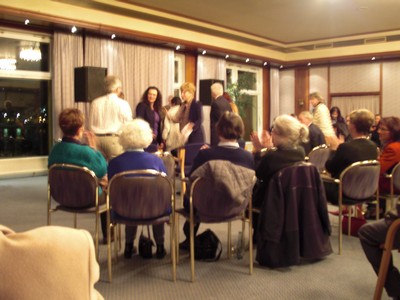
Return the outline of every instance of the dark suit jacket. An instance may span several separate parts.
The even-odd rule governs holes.
[[[355,162],[366,160],[370,160],[377,159],[377,148],[376,144],[371,141],[367,139],[361,138],[363,139],[355,139],[344,143],[339,146],[336,151],[333,151],[331,156],[326,163],[326,170],[330,173],[333,178],[339,178],[340,174],[344,169],[350,165]]]
[[[203,129],[202,126],[203,117],[202,112],[202,104],[194,99],[193,99],[190,106],[189,118],[189,122],[195,123],[194,124],[193,130],[188,139],[187,143],[201,143],[205,142]]]
[[[309,130],[309,142],[300,144],[304,147],[304,148],[306,155],[314,148],[318,146],[326,143],[324,134],[322,132],[319,127],[312,123],[308,126]]]
[[[219,142],[219,138],[216,129],[216,124],[221,116],[225,111],[232,111],[231,107],[228,101],[223,96],[219,96],[219,97],[212,101],[211,105],[210,118],[210,126],[211,142],[211,146],[216,146]]]
[[[149,123],[150,127],[154,132],[154,125],[155,119],[153,110],[151,110],[150,106],[142,102],[141,102],[137,105],[136,110],[136,117],[141,118]],[[160,112],[158,112],[160,119],[157,130],[157,135],[154,142],[161,143],[162,141],[162,128],[161,124],[163,123],[162,118],[162,116]]]

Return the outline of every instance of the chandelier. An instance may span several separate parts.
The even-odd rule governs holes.
[[[42,55],[41,51],[39,47],[39,43],[35,43],[35,45],[21,47],[21,49],[19,55],[20,59],[28,61],[39,61],[42,59]]]
[[[16,70],[16,59],[14,58],[1,58],[0,61],[0,70],[3,70],[12,71]]]

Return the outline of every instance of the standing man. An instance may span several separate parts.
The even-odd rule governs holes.
[[[325,144],[325,137],[323,133],[319,127],[312,123],[313,119],[313,118],[312,114],[308,111],[302,111],[298,116],[298,120],[309,128],[309,141],[301,144],[303,147],[305,151],[306,155],[314,148],[320,145]]]
[[[127,101],[119,97],[122,91],[122,84],[120,79],[115,76],[107,76],[104,81],[106,95],[100,97],[93,100],[90,107],[90,111],[89,126],[97,137],[97,144],[98,148],[104,155],[107,161],[123,152],[123,149],[119,142],[118,132],[121,126],[125,123],[132,120],[132,111]]]
[[[222,115],[227,111],[232,112],[231,106],[227,99],[223,98],[223,85],[217,81],[216,83],[212,84],[210,88],[211,88],[211,95],[213,99],[211,105],[210,118],[210,122],[211,146],[217,146],[219,142],[219,137],[216,128],[216,124]]]

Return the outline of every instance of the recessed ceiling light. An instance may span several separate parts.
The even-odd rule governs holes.
[[[176,50],[179,50],[181,48],[180,45],[177,45],[176,48]]]
[[[111,39],[115,39],[116,37],[115,33],[114,35],[113,33],[111,36]]]
[[[307,66],[311,66],[311,65],[310,61],[307,65]]]
[[[225,57],[225,59],[228,59],[229,57],[228,53]]]
[[[245,62],[248,63],[250,60],[248,57]]]
[[[283,65],[280,65],[280,69],[284,68],[283,67]]]
[[[202,51],[202,55],[204,55],[208,52],[205,50],[204,50]]]
[[[377,58],[374,57],[372,57],[371,60],[373,61]]]
[[[28,20],[27,18],[24,23],[26,24],[24,25],[28,25],[30,22],[29,18]]]
[[[266,62],[264,62],[263,65],[266,66],[269,64]]]
[[[74,33],[78,30],[77,29],[74,25],[71,29],[71,32]]]

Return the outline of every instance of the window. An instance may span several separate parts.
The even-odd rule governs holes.
[[[184,83],[185,73],[185,56],[182,54],[175,54],[174,63],[174,96],[176,96],[180,97],[180,86]]]
[[[248,140],[251,132],[262,128],[262,72],[261,68],[251,67],[246,65],[232,64],[228,63],[226,71],[227,85],[227,90],[238,107],[241,116],[245,125],[245,139]]]
[[[0,158],[48,155],[49,148],[48,144],[49,138],[49,112],[48,105],[50,97],[50,91],[51,81],[49,57],[49,37],[13,32],[3,31],[0,36]]]

